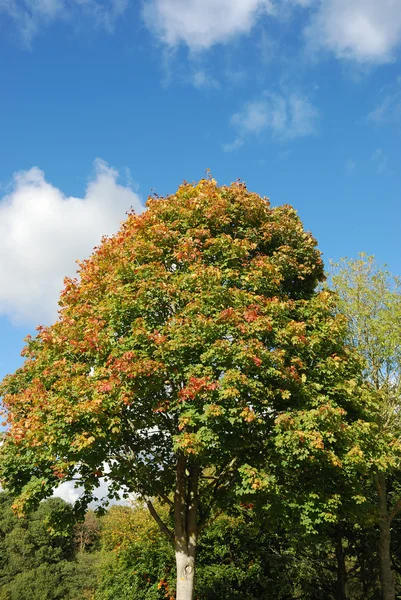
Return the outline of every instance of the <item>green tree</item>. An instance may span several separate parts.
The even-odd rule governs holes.
[[[199,537],[197,556],[197,575],[195,585],[195,597],[201,600],[229,600],[236,598],[243,600],[257,600],[268,597],[283,600],[305,599],[310,600],[337,600],[342,597],[338,588],[336,545],[336,525],[327,525],[322,533],[308,534],[293,515],[290,520],[284,513],[273,521],[269,510],[261,514],[251,505],[234,508],[231,514],[222,513]],[[131,507],[113,506],[102,520],[102,559],[99,572],[100,578],[95,600],[158,600],[174,598],[174,579],[171,566],[173,552],[144,505],[137,503]],[[372,530],[363,530],[342,531],[344,559],[349,569],[347,598],[351,600],[375,600],[376,572],[372,558]],[[165,520],[170,519],[165,507],[159,507]]]
[[[27,517],[18,518],[12,511],[12,498],[3,492],[0,497],[0,600],[81,600],[89,596],[90,586],[94,587],[95,567],[83,558],[75,562],[72,507],[59,498],[52,498],[40,504],[39,508]]]
[[[78,279],[67,280],[61,297],[59,320],[51,327],[40,327],[36,337],[27,341],[25,365],[5,380],[1,387],[9,427],[1,447],[0,468],[4,483],[19,497],[14,506],[18,512],[50,494],[58,481],[76,479],[84,488],[82,505],[89,501],[103,474],[110,483],[110,496],[122,491],[139,493],[147,502],[150,512],[175,548],[177,572],[177,600],[190,600],[193,596],[197,538],[218,504],[228,502],[230,495],[276,489],[279,467],[295,472],[308,465],[307,478],[314,482],[323,470],[339,470],[355,405],[355,364],[344,343],[344,319],[334,313],[332,295],[324,291],[316,292],[316,284],[323,279],[323,264],[313,236],[304,230],[295,210],[289,206],[272,208],[268,201],[248,191],[243,183],[219,188],[214,180],[201,180],[197,185],[183,184],[174,196],[148,200],[148,209],[140,215],[131,214],[115,236],[104,240],[89,259],[81,263]],[[333,519],[338,496],[333,490],[325,497],[317,497],[315,512],[322,518]],[[154,497],[170,505],[174,516],[171,529],[152,504]]]
[[[339,299],[339,308],[348,318],[348,340],[358,351],[364,359],[364,376],[370,398],[370,426],[363,428],[361,432],[359,451],[364,451],[367,469],[375,485],[377,504],[377,518],[379,529],[379,571],[383,600],[395,600],[395,582],[391,564],[390,540],[393,519],[401,512],[401,488],[399,481],[401,468],[401,282],[384,268],[380,267],[372,256],[361,254],[358,259],[351,260],[343,259],[334,267],[332,282]]]
[[[128,598],[132,600],[163,600],[174,596],[174,575],[172,567],[174,560],[174,550],[166,537],[161,532],[156,522],[151,516],[146,506],[142,503],[137,502],[132,506],[112,506],[102,519],[101,536],[101,554],[102,558],[99,567],[99,582],[95,600],[124,600]],[[156,510],[167,523],[169,519],[168,507],[156,504]]]

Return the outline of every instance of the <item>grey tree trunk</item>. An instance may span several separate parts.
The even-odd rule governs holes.
[[[176,552],[177,581],[176,584],[176,600],[193,600],[194,594],[195,559],[195,546],[186,549],[181,546]]]
[[[176,600],[193,600],[194,596],[195,568],[196,547],[198,526],[197,521],[199,498],[198,494],[199,472],[199,466],[193,463],[189,464],[185,455],[180,455],[177,460],[176,475],[176,486],[174,498],[174,541],[177,571],[176,590]]]
[[[395,600],[396,596],[395,591],[395,579],[391,564],[390,544],[391,540],[391,516],[388,512],[386,482],[383,474],[379,474],[376,479],[378,494],[379,522],[379,542],[378,546],[379,560],[379,571],[382,596],[382,600]]]
[[[195,568],[196,548],[198,532],[199,483],[200,465],[194,460],[190,460],[181,452],[177,457],[174,499],[172,502],[167,496],[162,496],[165,502],[169,503],[174,509],[174,531],[171,531],[160,517],[152,502],[151,498],[147,498],[147,505],[152,516],[158,524],[160,529],[173,544],[175,551],[177,572],[176,589],[176,600],[193,600],[194,596]]]

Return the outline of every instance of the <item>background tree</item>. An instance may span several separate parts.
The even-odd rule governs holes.
[[[303,599],[312,600],[338,600],[341,596],[338,589],[338,562],[336,554],[336,526],[328,524],[318,532],[307,532],[296,517],[283,512],[272,518],[271,510],[260,512],[250,504],[232,510],[232,514],[222,513],[202,532],[198,543],[195,597],[201,600],[230,600],[236,598],[243,600],[258,600],[269,597],[285,600]],[[144,505],[136,503],[132,506],[112,507],[102,519],[102,557],[99,570],[99,585],[95,596],[96,600],[122,600],[129,598],[136,600],[158,600],[174,598],[175,581],[171,566],[173,551],[167,540],[161,533]],[[378,600],[379,595],[375,545],[375,530],[356,526],[342,531],[343,552],[348,575],[346,597],[350,600]],[[169,519],[167,507],[158,506],[165,520]]]
[[[361,431],[359,450],[365,453],[367,469],[373,480],[376,492],[377,506],[377,520],[379,528],[379,568],[383,600],[395,600],[395,582],[391,564],[390,543],[392,521],[401,512],[401,487],[399,482],[401,461],[401,282],[384,268],[380,267],[372,256],[361,254],[359,258],[354,260],[342,259],[340,263],[335,265],[332,277],[332,282],[339,299],[339,308],[348,318],[348,340],[358,351],[364,359],[364,376],[369,392],[371,409],[369,415],[370,425]]]
[[[84,519],[76,523],[74,529],[74,539],[76,550],[80,552],[97,549],[99,544],[100,532],[100,521],[94,510],[91,509],[86,512]]]
[[[75,560],[73,523],[71,506],[59,498],[52,498],[41,504],[38,509],[27,518],[17,518],[11,509],[12,499],[8,494],[1,492],[0,500],[0,600],[80,600],[91,597],[95,587],[96,573],[89,561]],[[57,527],[62,523],[62,530]]]
[[[95,600],[125,600],[129,598],[133,600],[162,600],[174,598],[175,584],[175,575],[172,566],[174,559],[174,550],[166,537],[161,532],[157,524],[143,503],[136,503],[131,506],[112,506],[106,515],[102,517],[101,554],[102,558],[99,567],[99,582]],[[169,519],[168,507],[156,504],[157,513],[168,523]]]
[[[40,327],[36,337],[27,341],[25,365],[5,380],[1,388],[9,426],[1,447],[0,468],[4,483],[19,496],[14,509],[23,510],[49,494],[59,480],[75,480],[84,487],[82,506],[90,500],[103,475],[110,481],[110,495],[134,491],[146,500],[149,510],[174,547],[177,567],[177,600],[193,598],[195,558],[198,535],[218,505],[228,501],[232,493],[244,494],[262,489],[275,493],[281,467],[296,473],[302,466],[309,465],[303,476],[316,481],[316,474],[342,468],[339,456],[345,451],[349,422],[355,410],[355,364],[344,343],[344,319],[335,314],[331,294],[316,291],[316,284],[323,279],[323,264],[313,236],[305,231],[295,211],[289,206],[272,208],[268,201],[248,191],[243,183],[219,188],[214,180],[203,180],[195,185],[183,184],[173,197],[149,199],[147,211],[140,215],[130,214],[117,235],[104,241],[80,267],[78,279],[67,280],[61,297],[59,320],[50,327]],[[315,511],[332,519],[338,495],[324,491]],[[173,514],[172,530],[154,507],[154,497],[170,506]]]

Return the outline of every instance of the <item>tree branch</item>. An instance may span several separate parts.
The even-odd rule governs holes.
[[[159,494],[161,499],[167,504],[171,507],[175,506],[174,505],[173,501],[167,496],[164,494]]]
[[[214,515],[212,516],[209,515],[201,520],[198,526],[197,531],[199,533],[208,526],[216,520],[224,512],[221,508],[221,510],[216,511]]]
[[[150,500],[146,500],[146,503],[150,513],[154,519],[157,523],[162,533],[164,533],[171,542],[175,541],[174,540],[174,535],[162,520]]]
[[[397,515],[401,510],[401,498],[399,498],[391,511],[389,515],[389,520],[391,524],[392,521]]]

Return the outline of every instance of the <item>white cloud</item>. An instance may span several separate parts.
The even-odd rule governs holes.
[[[309,47],[316,51],[323,48],[331,52],[339,59],[348,59],[359,63],[372,64],[386,63],[394,59],[397,48],[401,42],[401,0],[316,0],[316,10],[312,13],[310,22],[304,31]]]
[[[233,115],[231,119],[231,124],[243,134],[255,134],[259,133],[271,123],[272,127],[277,127],[279,125],[278,121],[284,117],[281,104],[286,100],[279,98],[276,106],[270,112],[268,103],[264,100],[247,102],[241,111]]]
[[[362,64],[383,63],[393,60],[401,41],[401,0],[144,0],[143,9],[143,17],[148,28],[153,31],[161,42],[171,47],[184,44],[189,48],[196,51],[208,49],[217,43],[228,43],[238,36],[250,33],[255,26],[267,14],[279,20],[288,19],[295,7],[304,12],[308,23],[304,32],[308,47],[315,52],[325,49],[340,59],[348,59]],[[268,26],[262,35],[262,42],[268,41],[268,54],[270,58],[273,41]]]
[[[12,191],[0,200],[0,312],[14,320],[34,324],[50,322],[57,315],[57,300],[62,287],[63,277],[74,275],[76,268],[75,260],[87,257],[103,235],[113,234],[125,216],[125,212],[132,207],[139,212],[143,209],[139,197],[130,187],[117,184],[118,172],[99,159],[95,163],[95,177],[88,184],[84,198],[65,197],[62,191],[47,182],[43,172],[37,167],[15,174]]]
[[[65,481],[58,486],[54,491],[54,496],[59,497],[70,504],[74,504],[84,492],[84,487],[76,487],[74,482],[70,481]],[[104,502],[102,500],[106,499],[109,489],[109,485],[105,478],[99,478],[99,487],[94,492],[94,498],[90,505],[91,508],[95,508]],[[108,502],[112,505],[118,504],[125,505],[132,503],[135,498],[135,494],[129,494],[129,498],[123,498],[123,493],[122,491],[119,499],[113,499]]]
[[[247,102],[241,110],[232,116],[231,121],[232,126],[239,132],[239,139],[263,132],[268,130],[275,139],[292,139],[306,136],[316,133],[317,129],[318,112],[308,98],[298,93],[292,93],[287,96],[280,94],[266,92],[262,99]],[[233,149],[239,145],[236,141],[231,146],[227,144],[227,149]]]
[[[248,34],[261,16],[274,10],[272,0],[145,0],[143,7],[143,17],[148,28],[152,30],[161,41],[171,47],[184,43],[192,50],[198,51],[207,49],[218,43],[226,43],[239,35]]]
[[[102,2],[98,0],[0,0],[0,14],[5,14],[12,20],[24,45],[29,47],[33,39],[46,27],[59,20],[80,20],[85,17],[92,26],[102,28],[109,32],[113,31],[117,21],[124,13],[128,6],[129,0],[106,0]]]
[[[68,503],[73,504],[76,502],[83,492],[83,488],[76,488],[74,482],[67,481],[60,484],[55,490],[53,495],[61,498]]]
[[[269,26],[274,18],[278,22],[289,19],[293,13],[295,22],[304,22],[297,18],[297,11],[303,11],[307,23],[304,33],[307,45],[316,55],[323,49],[333,54],[336,58],[350,60],[362,64],[379,64],[393,61],[401,44],[401,0],[142,0],[142,16],[146,25],[162,43],[173,49],[183,43],[192,51],[206,50],[217,44],[226,44],[241,36],[250,34],[267,14],[271,17],[261,33],[259,49],[261,58],[265,60],[271,58],[275,43]],[[33,38],[41,32],[43,28],[58,20],[74,20],[74,25],[86,18],[91,26],[103,28],[110,33],[114,30],[117,21],[127,10],[131,0],[0,0],[0,14],[7,14],[14,22],[24,44],[29,46]]]

